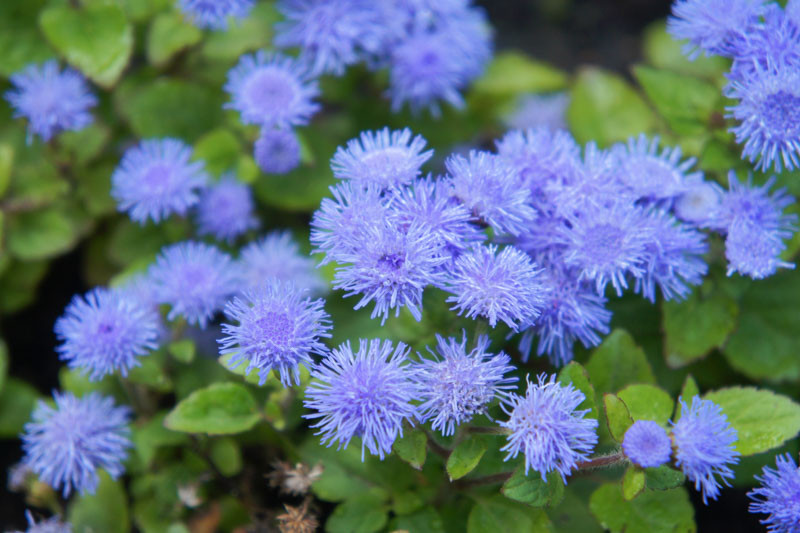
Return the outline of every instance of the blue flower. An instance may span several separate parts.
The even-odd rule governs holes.
[[[448,280],[446,289],[454,296],[447,297],[447,302],[455,304],[452,309],[473,319],[478,316],[486,317],[491,327],[495,327],[499,319],[515,330],[521,325],[532,323],[540,314],[544,301],[544,290],[541,279],[541,271],[525,253],[512,246],[505,247],[498,254],[496,245],[483,246],[475,245],[472,249],[457,258]]]
[[[255,53],[242,56],[236,66],[230,70],[224,88],[232,98],[224,107],[239,111],[243,124],[256,124],[269,128],[273,127],[284,128],[306,124],[321,106],[312,100],[320,94],[316,82],[311,80],[305,64],[295,59],[278,53],[271,53],[261,50]]]
[[[61,71],[57,60],[50,60],[39,66],[29,65],[9,78],[13,88],[5,93],[5,97],[14,109],[14,117],[25,117],[28,121],[29,143],[33,135],[38,135],[46,142],[59,132],[66,130],[79,130],[92,123],[93,118],[89,110],[97,104],[97,99],[91,91],[83,76],[69,67]]]
[[[228,20],[230,17],[241,20],[247,18],[254,5],[254,0],[178,0],[178,8],[198,27],[219,30],[224,30],[228,28]]]
[[[321,277],[315,268],[313,260],[306,255],[301,254],[298,246],[288,231],[273,231],[260,239],[250,243],[241,250],[239,261],[245,286],[255,288],[271,279],[275,279],[292,283],[299,288],[307,289],[313,293],[325,291],[327,284]]]
[[[258,220],[254,214],[254,204],[251,191],[249,186],[240,182],[231,174],[225,174],[220,180],[203,191],[197,209],[197,220],[199,235],[211,235],[221,241],[231,243],[240,235],[258,226]]]
[[[419,176],[421,167],[433,154],[432,150],[424,151],[426,140],[418,135],[412,138],[412,133],[408,128],[392,131],[385,128],[376,132],[368,131],[362,132],[358,138],[349,141],[346,148],[339,147],[330,163],[336,177],[340,179],[349,179],[359,183],[373,183],[381,189],[407,184]]]
[[[167,319],[174,320],[181,315],[188,323],[204,328],[215,313],[223,307],[227,300],[239,290],[241,283],[239,270],[228,255],[213,246],[197,242],[187,241],[165,247],[161,251],[155,262],[150,268],[149,276],[159,298],[159,302],[172,305]]]
[[[671,442],[666,430],[654,421],[644,420],[638,420],[626,431],[622,444],[622,448],[627,458],[633,463],[641,467],[648,468],[661,466],[669,461],[671,456]]]
[[[696,396],[691,399],[690,406],[680,398],[681,411],[679,420],[673,423],[673,436],[676,449],[676,465],[682,469],[687,478],[695,483],[695,488],[702,491],[703,502],[707,504],[707,498],[716,499],[719,493],[720,485],[715,476],[727,485],[727,479],[732,479],[734,474],[729,465],[738,463],[739,452],[734,449],[734,444],[737,440],[737,431],[729,425],[727,418],[720,407],[708,400]]]
[[[668,17],[667,26],[668,32],[677,39],[690,41],[684,46],[684,52],[692,59],[696,58],[702,50],[707,55],[735,56],[745,36],[754,29],[764,11],[764,0],[675,0],[672,7],[672,16]]]
[[[339,448],[346,448],[353,437],[360,437],[362,442],[362,461],[366,450],[382,459],[390,453],[395,439],[402,434],[404,421],[412,424],[417,415],[417,409],[411,402],[420,397],[416,385],[410,380],[406,357],[407,347],[402,343],[393,346],[391,341],[375,339],[369,341],[362,339],[356,352],[352,350],[349,341],[335,349],[318,364],[313,367],[311,373],[313,380],[306,390],[304,405],[315,413],[305,414],[303,418],[320,419],[311,426],[329,447],[335,442]]]
[[[160,317],[154,309],[122,290],[96,288],[83,296],[75,296],[55,324],[55,332],[61,344],[56,349],[61,359],[67,361],[70,368],[78,368],[84,371],[91,380],[98,380],[107,375],[117,372],[126,377],[129,370],[141,364],[139,358],[157,348],[160,331]]]
[[[687,188],[675,200],[672,207],[674,213],[680,220],[701,227],[714,226],[713,214],[718,211],[718,207],[724,193],[717,183],[701,180],[687,183]]]
[[[527,390],[524,396],[513,395],[503,408],[509,416],[509,420],[498,424],[511,431],[507,444],[500,450],[508,452],[505,460],[517,457],[520,452],[524,454],[526,475],[531,468],[539,473],[544,481],[548,472],[557,471],[565,482],[568,474],[577,467],[577,462],[587,459],[597,443],[598,420],[585,417],[590,410],[577,410],[586,397],[571,384],[563,385],[557,382],[553,374],[548,381],[546,374],[540,374],[537,383],[527,382]]]
[[[174,213],[183,216],[199,200],[199,192],[205,185],[208,179],[201,161],[190,162],[193,149],[178,139],[154,139],[143,141],[138,145],[127,150],[111,178],[112,184],[111,194],[117,202],[119,211],[127,211],[132,220],[144,224],[149,218],[157,223]]]
[[[411,376],[418,386],[421,394],[420,417],[422,421],[433,419],[431,429],[439,430],[446,436],[453,434],[457,425],[468,422],[477,414],[485,414],[489,403],[497,398],[502,399],[508,397],[508,391],[515,388],[516,377],[505,377],[514,370],[509,356],[502,352],[494,354],[488,352],[490,341],[486,335],[478,336],[475,346],[470,352],[466,348],[466,333],[462,331],[462,338],[460,342],[454,337],[447,338],[437,335],[437,347],[435,352],[427,348],[434,359],[425,359],[420,355],[421,361],[412,365]]]
[[[55,516],[37,523],[29,510],[26,510],[25,515],[28,522],[28,529],[24,532],[20,531],[10,532],[13,533],[72,533],[72,528],[70,524],[61,521],[60,517]]]
[[[730,276],[737,272],[755,279],[763,279],[772,275],[780,268],[794,269],[794,265],[779,258],[787,246],[771,232],[763,228],[745,221],[737,221],[728,228],[725,243],[725,255],[728,262],[727,275]]]
[[[307,290],[297,288],[292,282],[285,282],[271,278],[259,288],[246,291],[243,299],[236,297],[225,306],[225,314],[229,320],[238,322],[238,325],[222,324],[222,331],[226,336],[220,340],[220,355],[233,354],[228,365],[233,369],[243,362],[247,362],[246,374],[257,368],[260,386],[264,384],[272,369],[279,371],[281,383],[287,387],[292,385],[292,374],[296,384],[300,384],[299,364],[310,366],[313,362],[311,354],[324,355],[328,351],[326,346],[320,341],[320,337],[330,337],[330,317],[324,310],[324,301],[320,299],[312,300],[306,296]]]
[[[743,40],[737,48],[731,71],[728,77],[733,80],[743,80],[758,75],[758,69],[765,70],[781,66],[789,66],[797,69],[800,63],[800,20],[793,20],[791,15],[792,3],[787,4],[786,12],[776,3],[767,4],[764,14],[763,23],[752,29],[745,34]]]
[[[771,533],[797,533],[800,523],[800,471],[789,453],[784,455],[776,457],[776,468],[764,467],[761,476],[755,476],[762,486],[756,488],[746,494],[755,501],[749,505],[749,512],[770,515],[765,519],[760,521],[767,526],[767,531]]]
[[[301,157],[299,141],[293,131],[285,129],[264,128],[254,146],[254,157],[258,165],[264,173],[286,174],[299,166]]]
[[[520,95],[513,111],[504,120],[505,125],[511,130],[524,130],[543,127],[552,131],[567,130],[566,113],[571,98],[567,92],[557,92],[555,93],[532,93]]]
[[[476,217],[497,231],[519,235],[536,217],[536,213],[530,203],[530,193],[527,188],[521,187],[516,175],[515,169],[504,160],[487,152],[471,151],[468,158],[458,155],[454,155],[447,159],[446,164],[452,187],[452,195],[456,198]]]
[[[74,490],[80,493],[95,493],[99,480],[97,470],[103,469],[114,479],[124,472],[123,462],[131,445],[128,424],[131,410],[124,406],[115,406],[113,399],[94,392],[77,399],[72,393],[59,394],[55,392],[55,408],[40,400],[32,415],[32,420],[26,424],[22,436],[25,463],[38,475],[40,480],[57,490],[61,489],[65,498]]]

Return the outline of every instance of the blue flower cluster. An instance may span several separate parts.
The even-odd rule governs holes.
[[[756,478],[762,485],[749,492],[748,496],[755,501],[750,506],[750,512],[769,515],[762,522],[770,533],[796,533],[800,527],[800,471],[790,454],[776,457],[776,469],[765,465],[761,476]]]
[[[194,24],[201,28],[216,30],[226,30],[230,19],[242,20],[248,17],[256,0],[178,0],[177,6]]]

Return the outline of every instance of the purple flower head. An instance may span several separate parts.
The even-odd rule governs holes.
[[[221,241],[232,243],[237,237],[258,226],[258,220],[254,214],[254,204],[250,187],[240,182],[231,174],[226,174],[216,183],[204,190],[200,198],[197,211],[197,220],[198,230],[201,235],[211,235]]]
[[[260,239],[250,243],[241,250],[239,262],[245,286],[251,288],[255,288],[267,281],[273,279],[293,283],[297,288],[306,289],[313,293],[324,291],[327,287],[326,282],[321,278],[314,265],[314,261],[306,255],[301,254],[298,246],[288,231],[273,231]]]
[[[379,188],[384,189],[407,184],[419,176],[421,167],[433,154],[432,150],[424,151],[426,140],[418,135],[412,138],[412,132],[408,129],[391,131],[388,127],[375,132],[369,131],[362,132],[358,138],[349,141],[346,148],[339,147],[330,163],[336,178],[347,179],[360,183],[373,183]]]
[[[42,521],[36,522],[32,514],[29,510],[26,510],[25,515],[28,522],[28,529],[24,532],[20,531],[10,532],[11,533],[72,533],[72,528],[70,524],[62,522],[59,516],[54,516],[48,519]]]
[[[543,127],[552,131],[567,130],[566,113],[571,98],[567,92],[557,92],[544,94],[525,94],[520,97],[513,112],[504,121],[508,129],[524,130]]]
[[[193,241],[187,241],[164,247],[150,269],[149,275],[161,303],[169,304],[172,308],[167,316],[170,321],[182,315],[188,323],[204,328],[217,311],[221,309],[229,298],[239,290],[241,283],[238,267],[233,262],[229,256],[213,246]]]
[[[765,69],[756,65],[753,73],[745,78],[733,80],[726,89],[726,96],[739,101],[734,106],[728,107],[728,117],[735,119],[740,123],[729,130],[736,135],[736,142],[744,144],[742,156],[752,162],[757,162],[756,168],[766,171],[773,166],[778,173],[785,166],[789,171],[799,166],[798,155],[800,148],[800,76],[799,65],[783,65]]]
[[[262,172],[276,174],[286,174],[299,166],[301,158],[299,141],[293,131],[285,129],[264,128],[254,146],[254,157]]]
[[[485,414],[489,403],[496,398],[506,398],[510,390],[516,388],[517,377],[505,377],[508,373],[514,370],[509,356],[502,352],[494,354],[488,352],[490,341],[486,335],[478,336],[475,347],[469,352],[466,347],[466,333],[462,331],[461,342],[452,337],[447,338],[437,335],[437,350],[427,349],[434,359],[425,359],[420,355],[421,362],[412,365],[411,376],[420,390],[422,403],[419,407],[421,420],[433,419],[431,428],[447,436],[453,434],[456,426],[469,421],[477,414]]]
[[[727,485],[727,479],[732,479],[734,474],[729,465],[738,463],[739,452],[734,449],[734,444],[737,440],[737,432],[730,425],[721,408],[712,402],[696,396],[691,399],[691,406],[687,405],[683,399],[679,399],[681,407],[680,419],[672,424],[674,442],[677,449],[676,456],[676,466],[680,467],[689,480],[694,481],[696,490],[702,491],[703,502],[707,504],[707,498],[716,499],[719,493],[720,485],[715,476]]]
[[[313,380],[306,390],[305,407],[315,412],[303,416],[310,419],[320,419],[310,427],[318,429],[317,434],[322,436],[322,442],[330,446],[335,442],[339,449],[346,448],[353,437],[360,437],[362,442],[362,462],[366,450],[382,459],[390,453],[395,439],[402,435],[403,423],[407,421],[412,424],[417,415],[417,409],[411,402],[419,397],[417,386],[410,380],[406,357],[408,349],[402,342],[393,347],[392,341],[376,339],[369,340],[361,339],[358,350],[354,353],[349,341],[336,348],[311,370]]]
[[[776,457],[776,468],[764,467],[761,476],[755,476],[762,485],[747,493],[749,497],[755,501],[749,505],[749,512],[770,515],[760,522],[767,526],[767,531],[771,533],[796,533],[800,528],[800,471],[790,455],[785,455]]]
[[[239,111],[243,124],[256,124],[269,128],[273,127],[284,128],[307,124],[311,118],[321,107],[312,100],[320,94],[316,82],[311,80],[304,64],[296,59],[277,53],[271,53],[261,50],[254,53],[242,56],[236,66],[229,71],[224,89],[231,95],[231,102],[224,107]]]
[[[337,261],[350,264],[336,269],[333,288],[347,291],[344,296],[362,295],[354,309],[359,309],[374,301],[374,306],[371,317],[381,316],[383,325],[391,310],[395,309],[395,316],[399,315],[400,309],[406,307],[417,321],[421,320],[422,293],[427,285],[442,286],[446,275],[439,269],[447,259],[442,253],[440,243],[432,233],[419,225],[415,224],[402,231],[394,224],[387,221],[364,228],[360,247],[338,257]]]
[[[745,80],[759,75],[758,70],[768,70],[772,68],[786,66],[797,68],[800,64],[800,19],[792,20],[791,9],[795,9],[790,1],[785,11],[776,3],[770,3],[766,6],[763,23],[747,32],[737,49],[729,78],[733,80]]]
[[[737,272],[755,279],[763,279],[772,275],[780,268],[794,269],[794,264],[782,260],[780,256],[786,248],[785,244],[770,231],[745,221],[736,221],[728,228],[725,243],[725,254],[728,262],[727,275],[730,276]]]
[[[117,202],[119,211],[127,211],[131,219],[143,225],[149,219],[157,223],[174,213],[183,216],[198,202],[200,190],[206,185],[208,178],[201,161],[191,162],[192,148],[179,140],[166,138],[146,140],[127,150],[111,178],[112,184],[111,194]]]
[[[59,69],[58,61],[51,60],[39,65],[29,65],[9,78],[13,88],[5,93],[5,97],[14,109],[14,117],[25,117],[28,121],[28,138],[30,143],[34,135],[39,135],[45,143],[62,130],[80,130],[92,123],[93,118],[89,110],[97,105],[97,99],[91,91],[84,77],[72,68]]]
[[[124,406],[115,407],[113,399],[94,392],[78,398],[70,393],[62,394],[55,392],[55,408],[40,400],[21,436],[25,455],[24,462],[46,483],[57,490],[61,489],[65,498],[74,490],[80,493],[95,493],[99,480],[97,470],[103,469],[114,479],[124,472],[123,462],[131,445],[128,425],[131,410]]]
[[[666,430],[654,421],[644,420],[637,420],[626,432],[622,444],[625,455],[631,462],[641,467],[648,468],[661,466],[669,461],[671,456],[671,442]]]
[[[586,396],[570,384],[561,385],[553,374],[548,381],[546,374],[540,374],[537,383],[527,380],[527,390],[524,396],[512,395],[506,405],[500,404],[509,416],[509,421],[498,423],[511,431],[507,444],[500,450],[508,452],[505,460],[516,457],[521,451],[525,457],[525,474],[531,468],[539,473],[544,481],[549,472],[556,470],[565,482],[568,474],[576,468],[578,461],[587,459],[597,443],[598,420],[585,417],[590,411],[577,409]]]
[[[707,55],[735,56],[746,34],[755,27],[764,11],[764,0],[675,0],[672,7],[672,13],[667,22],[667,29],[674,38],[689,41],[684,47],[684,52],[692,59],[698,57],[702,51]]]
[[[67,361],[69,367],[81,369],[92,381],[99,380],[106,375],[118,372],[125,377],[131,368],[141,365],[139,358],[157,348],[160,331],[160,317],[154,309],[122,290],[96,288],[83,296],[75,296],[55,324],[55,332],[61,344],[56,349],[62,360]]]
[[[447,298],[447,302],[455,304],[452,309],[473,319],[479,316],[486,317],[491,327],[495,327],[499,319],[515,330],[522,324],[532,323],[540,314],[544,301],[544,289],[540,275],[541,271],[525,253],[512,246],[505,247],[498,254],[496,245],[483,246],[476,245],[456,260],[447,283],[447,291],[454,295]]]
[[[233,18],[242,20],[248,17],[254,5],[254,0],[178,0],[178,7],[197,27],[218,30],[224,30],[228,28],[228,22],[229,18]]]
[[[446,166],[451,179],[452,193],[476,218],[480,219],[497,231],[519,235],[536,217],[536,213],[530,204],[530,193],[525,187],[521,187],[516,175],[516,170],[504,160],[499,157],[483,151],[470,151],[468,159],[456,154],[447,159]]]
[[[703,227],[714,224],[712,213],[716,213],[724,192],[716,183],[700,180],[687,183],[687,187],[672,205],[675,216],[684,222]]]
[[[311,354],[324,355],[328,351],[325,345],[320,341],[320,337],[330,337],[330,321],[322,299],[312,300],[306,296],[307,290],[297,288],[292,282],[285,282],[272,278],[259,288],[246,291],[243,298],[236,297],[225,306],[225,313],[228,319],[239,324],[222,324],[222,331],[226,336],[219,340],[221,355],[232,354],[229,364],[233,369],[243,362],[247,362],[246,374],[257,368],[260,386],[265,383],[271,370],[278,370],[282,384],[287,387],[292,385],[292,374],[296,385],[300,384],[299,364],[310,366],[313,362]]]

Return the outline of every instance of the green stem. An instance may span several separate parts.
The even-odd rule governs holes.
[[[427,438],[427,443],[430,450],[441,457],[446,461],[449,457],[452,451],[449,449],[440,445],[434,438],[425,428],[421,428],[425,434]]]
[[[471,426],[467,428],[467,432],[474,434],[484,434],[503,435],[507,435],[511,434],[511,431],[505,428],[498,427],[480,426]]]

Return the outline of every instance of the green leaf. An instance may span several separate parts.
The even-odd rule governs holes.
[[[510,97],[524,93],[556,91],[565,88],[567,83],[567,74],[547,64],[533,59],[524,54],[514,51],[507,51],[496,54],[483,76],[474,82],[472,88],[473,93],[477,95],[486,95],[492,97]]]
[[[165,358],[163,350],[159,350],[148,355],[138,358],[140,365],[132,368],[128,375],[128,379],[132,382],[147,386],[160,392],[168,392],[172,390],[173,386],[172,381],[164,370]]]
[[[458,444],[452,451],[447,460],[446,467],[450,480],[460,479],[469,473],[476,467],[487,450],[487,444],[485,440],[477,436],[473,436]]]
[[[10,376],[6,381],[0,396],[0,438],[17,438],[22,431],[24,424],[28,422],[39,396],[37,391],[30,384]]]
[[[502,494],[508,498],[535,507],[551,507],[559,504],[564,496],[565,485],[559,474],[555,471],[548,473],[546,482],[538,472],[532,472],[526,476],[524,467],[519,467],[501,488]]]
[[[652,370],[642,349],[636,345],[632,337],[626,330],[616,329],[608,336],[599,347],[595,349],[586,367],[593,384],[599,395],[609,392],[616,392],[627,385],[635,383],[656,383]]]
[[[713,349],[722,347],[736,327],[739,309],[734,299],[721,290],[703,290],[709,285],[705,285],[702,289],[694,290],[686,301],[669,300],[662,301],[662,327],[664,334],[664,356],[668,365],[673,368],[678,368],[689,364],[705,356]]]
[[[444,521],[435,508],[429,506],[414,513],[399,517],[392,523],[391,531],[404,531],[418,533],[445,533]]]
[[[145,466],[149,466],[155,457],[157,450],[162,447],[183,445],[189,442],[189,438],[185,434],[167,429],[164,425],[164,420],[166,416],[167,412],[161,412],[142,425],[134,427],[132,439],[136,450]]]
[[[20,213],[10,217],[8,231],[7,244],[9,252],[14,256],[25,261],[45,259],[61,254],[71,249],[76,243],[79,237],[79,229],[74,218],[66,210],[57,207],[42,210]]]
[[[202,160],[205,164],[208,171],[215,175],[220,175],[225,172],[235,169],[242,154],[242,148],[240,143],[236,136],[230,131],[226,129],[216,129],[204,135],[196,142],[193,156],[197,160]]]
[[[181,339],[170,343],[167,347],[167,350],[174,359],[185,364],[189,364],[194,360],[196,353],[196,348],[194,340],[190,339]]]
[[[2,197],[8,189],[11,179],[11,173],[14,161],[14,155],[15,153],[14,148],[11,144],[0,143],[0,197]]]
[[[693,509],[686,490],[682,488],[656,492],[646,491],[632,501],[625,501],[618,484],[603,484],[590,497],[590,508],[602,526],[613,533],[657,533],[692,532],[696,531]]]
[[[133,49],[133,31],[121,8],[113,5],[87,6],[80,9],[69,7],[51,7],[44,10],[40,17],[40,25],[43,32],[54,48],[70,63],[101,87],[108,88],[114,85],[127,65]]]
[[[682,472],[667,465],[663,465],[655,468],[645,468],[646,484],[647,489],[654,490],[666,490],[675,488],[681,486],[685,480],[685,476]]]
[[[210,457],[212,461],[222,474],[226,476],[233,476],[239,473],[242,469],[243,463],[240,447],[234,439],[227,437],[213,440],[210,449]]]
[[[193,393],[185,399],[178,403],[167,416],[164,423],[167,428],[177,431],[190,433],[225,434],[234,434],[247,431],[257,424],[261,417],[257,410],[255,400],[244,385],[233,383],[216,383]]]
[[[157,16],[152,23],[147,42],[147,56],[150,63],[158,66],[166,64],[175,55],[181,51],[201,41],[203,33],[195,26],[185,21],[181,14],[174,13],[163,13]]]
[[[631,136],[651,131],[656,126],[656,116],[636,91],[619,76],[596,68],[583,68],[579,72],[572,91],[571,102],[567,112],[567,117],[570,128],[579,144],[594,140],[602,147],[625,140]]]
[[[130,521],[125,492],[120,481],[113,481],[105,471],[100,471],[100,482],[95,494],[84,494],[76,498],[70,506],[68,514],[69,521],[74,531],[81,532],[125,533],[130,531]]]
[[[612,437],[618,442],[622,442],[626,431],[633,424],[633,420],[624,402],[615,395],[607,393],[603,396],[605,410],[608,423],[608,427]]]
[[[8,77],[30,64],[39,64],[53,57],[53,52],[46,42],[42,39],[40,34],[35,27],[19,26],[19,20],[5,19],[0,14],[0,76]]]
[[[426,460],[427,444],[427,438],[424,432],[420,430],[413,430],[409,429],[404,432],[403,436],[396,439],[393,445],[394,452],[403,460],[408,463],[417,470],[421,470]]]
[[[0,338],[0,394],[1,396],[8,374],[9,360],[8,349],[7,344]]]
[[[736,429],[738,437],[735,447],[744,456],[760,453],[778,447],[786,441],[795,437],[800,431],[800,406],[789,398],[767,390],[757,389],[753,387],[731,387],[707,393],[703,398],[713,402],[721,407],[732,427]]]
[[[641,468],[632,465],[628,467],[623,476],[621,484],[623,499],[627,501],[633,500],[643,492],[645,488],[646,474]]]
[[[253,9],[251,15],[244,20],[231,27],[226,31],[219,31],[211,32],[204,41],[202,53],[208,59],[230,62],[234,61],[241,55],[246,52],[270,46],[273,33],[273,25],[281,18],[273,3],[258,3]]]
[[[689,60],[682,50],[684,43],[673,38],[666,30],[666,25],[662,20],[651,25],[645,30],[643,47],[644,55],[648,62],[658,68],[671,70],[679,73],[711,79],[723,79],[724,73],[729,70],[730,62],[725,58],[718,56],[709,57],[702,54],[694,60]]]
[[[511,501],[499,494],[476,502],[469,514],[467,525],[467,533],[533,533],[550,532],[552,526],[545,512],[540,509],[533,509],[522,504]]]
[[[634,384],[629,386],[618,392],[618,396],[624,403],[631,417],[634,421],[641,420],[652,420],[665,427],[673,412],[674,406],[674,402],[670,396],[663,390],[656,386],[643,384]]]
[[[366,493],[352,498],[337,506],[325,524],[325,530],[329,533],[373,533],[382,529],[388,521],[388,514],[383,499],[370,493]]]
[[[36,296],[36,287],[47,272],[48,263],[44,261],[32,262],[11,261],[5,268],[3,274],[0,278],[0,309],[7,313],[15,311],[30,303]],[[0,254],[0,259],[8,260],[8,255],[2,258],[3,254]]]
[[[572,384],[576,389],[581,391],[585,397],[584,401],[577,407],[581,410],[589,410],[588,418],[599,418],[596,394],[595,390],[590,380],[587,370],[577,362],[573,361],[561,369],[558,375],[558,381],[564,384]]]

